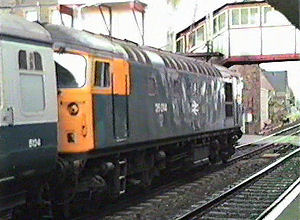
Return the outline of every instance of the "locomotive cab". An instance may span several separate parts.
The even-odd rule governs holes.
[[[90,92],[89,80],[86,80],[88,71],[87,70],[89,57],[79,53],[65,52],[55,52],[54,57],[56,71],[58,90],[59,118],[59,141],[58,152],[83,152],[91,150],[94,148],[93,128],[92,99]]]
[[[81,51],[70,52],[65,50],[62,52],[58,52],[54,54],[56,69],[58,90],[59,114],[59,126],[60,130],[59,145],[58,151],[62,153],[81,153],[86,152],[100,148],[106,134],[102,134],[105,126],[113,122],[117,125],[112,127],[109,136],[114,136],[116,140],[126,139],[128,132],[126,120],[127,119],[126,110],[126,100],[121,97],[129,94],[129,80],[128,76],[129,68],[128,63],[121,59],[117,59],[101,58],[92,54],[87,55]],[[108,108],[111,109],[112,114],[109,119],[102,117],[101,111]],[[118,108],[114,108],[114,104],[118,104]]]

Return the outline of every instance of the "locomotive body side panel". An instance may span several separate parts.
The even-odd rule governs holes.
[[[125,97],[123,107],[115,106],[119,108],[123,108],[123,116],[125,119],[127,110],[124,108],[126,104],[128,105],[128,133],[126,140],[120,141],[114,136],[114,110],[113,103],[116,98],[111,95],[93,95],[93,102],[95,106],[94,111],[96,128],[95,133],[99,135],[96,138],[97,148],[101,149],[106,148],[113,148],[122,145],[144,143],[166,139],[232,128],[239,125],[235,121],[235,115],[226,116],[225,110],[226,106],[225,99],[225,91],[224,87],[225,83],[231,83],[231,81],[209,76],[190,74],[187,72],[179,72],[162,68],[153,68],[155,67],[132,62],[130,66],[131,93],[128,96],[128,104]],[[125,126],[121,124],[119,126]]]

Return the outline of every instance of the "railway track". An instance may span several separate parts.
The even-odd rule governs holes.
[[[181,174],[170,179],[166,179],[162,186],[159,185],[147,190],[147,192],[131,196],[109,205],[102,207],[76,219],[170,219],[174,219],[190,211],[194,208],[209,201],[230,189],[237,181],[241,181],[247,177],[276,160],[276,158],[261,158],[259,155],[263,152],[280,154],[282,156],[299,147],[288,144],[273,144],[259,143],[257,144],[238,146],[237,151],[233,158],[225,165],[221,164],[210,165],[208,170],[205,168],[190,172],[183,177]],[[298,135],[299,124],[291,128],[273,135],[272,141],[281,142],[285,137],[274,138],[277,134],[287,135]]]
[[[295,188],[300,182],[300,174],[299,170],[300,164],[300,147],[286,156],[278,160],[274,163],[257,173],[215,198],[204,204],[200,205],[194,209],[175,220],[195,219],[261,219],[268,213],[282,200],[284,196],[280,196],[287,190],[289,191]]]

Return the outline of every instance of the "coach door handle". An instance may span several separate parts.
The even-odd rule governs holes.
[[[8,124],[10,126],[12,126],[14,123],[14,116],[13,107],[8,107],[4,113],[4,114],[3,118],[2,118],[4,122]]]

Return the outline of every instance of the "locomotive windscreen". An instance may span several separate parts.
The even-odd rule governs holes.
[[[85,83],[86,73],[86,60],[82,55],[64,53],[62,54],[55,53],[54,56],[56,71],[57,80],[57,84],[58,88],[78,88],[82,87]]]

